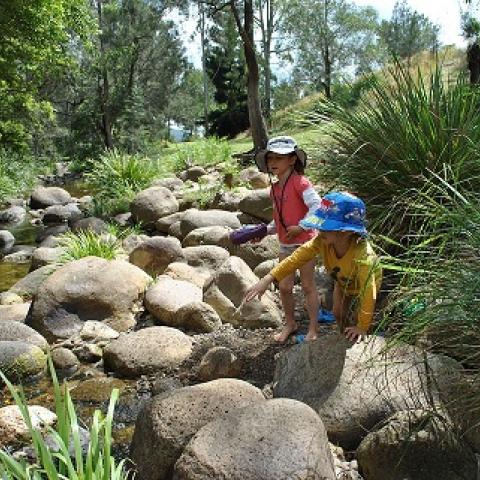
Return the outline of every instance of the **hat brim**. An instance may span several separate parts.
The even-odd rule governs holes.
[[[342,222],[335,220],[324,219],[316,215],[312,215],[299,222],[301,226],[307,229],[313,229],[321,231],[350,231],[359,234],[363,236],[367,235],[367,231],[365,227],[358,225],[354,225]]]
[[[296,153],[297,157],[305,168],[306,164],[307,156],[304,150],[298,148],[293,150],[288,147],[286,148],[279,148],[265,149],[259,150],[256,154],[254,158],[256,164],[259,170],[264,173],[268,173],[266,157],[269,152],[275,153],[283,155],[287,155],[292,153]]]

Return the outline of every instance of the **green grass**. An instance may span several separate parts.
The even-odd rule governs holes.
[[[94,256],[110,260],[115,259],[120,252],[120,244],[116,237],[109,235],[100,235],[88,230],[77,233],[67,232],[60,237],[59,246],[64,247],[64,252],[59,259],[60,263],[66,263],[86,257],[90,256]]]
[[[54,388],[55,410],[57,421],[55,428],[50,428],[48,433],[53,436],[58,446],[58,451],[52,450],[45,442],[40,431],[33,427],[24,393],[12,385],[1,371],[0,376],[7,386],[17,405],[29,430],[36,457],[36,462],[30,465],[23,461],[18,461],[12,458],[7,452],[0,450],[0,477],[5,480],[126,480],[128,476],[123,459],[118,465],[111,453],[112,445],[112,428],[114,408],[119,395],[118,389],[113,389],[107,412],[105,416],[98,410],[94,412],[89,434],[89,441],[86,453],[82,452],[79,430],[79,421],[68,389],[66,384],[60,386],[51,360],[49,357],[49,368]]]

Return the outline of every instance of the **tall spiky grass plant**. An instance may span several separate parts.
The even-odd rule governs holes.
[[[478,148],[480,140],[480,90],[470,87],[463,78],[451,84],[445,80],[439,66],[426,77],[419,72],[414,76],[398,64],[390,73],[389,77],[374,84],[369,94],[364,96],[356,109],[346,109],[334,104],[329,105],[329,114],[333,120],[328,129],[330,141],[326,149],[323,144],[323,157],[327,159],[327,165],[319,169],[319,173],[332,187],[348,189],[366,200],[369,208],[370,218],[391,229],[391,234],[400,235],[418,226],[416,217],[406,217],[404,198],[408,193],[423,189],[429,172],[433,172],[451,185],[461,185],[472,191],[480,187],[480,152]]]
[[[116,237],[110,234],[98,234],[88,230],[75,233],[71,232],[67,232],[62,235],[59,241],[59,246],[63,247],[64,251],[60,257],[60,263],[66,263],[86,257],[90,256],[94,256],[110,260],[115,259],[120,252],[120,244]]]
[[[24,392],[12,385],[1,371],[0,376],[7,386],[18,407],[29,430],[36,459],[35,463],[31,465],[23,461],[18,461],[13,458],[4,450],[0,450],[0,479],[8,480],[125,480],[129,477],[125,467],[125,461],[116,462],[112,455],[112,429],[114,408],[119,395],[118,388],[112,391],[107,412],[105,416],[98,409],[94,412],[91,426],[89,430],[89,442],[85,453],[81,444],[79,430],[79,421],[70,395],[67,386],[59,384],[51,359],[49,357],[49,368],[54,388],[55,410],[57,421],[55,428],[49,428],[49,434],[54,438],[57,448],[52,448],[47,444],[39,431],[33,427]]]

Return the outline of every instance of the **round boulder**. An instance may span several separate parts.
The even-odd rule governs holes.
[[[154,224],[159,218],[169,215],[178,211],[179,207],[178,202],[170,190],[164,187],[151,187],[138,193],[131,203],[130,208],[133,217],[135,221],[148,225]]]
[[[215,309],[224,323],[229,323],[238,327],[242,326],[248,328],[278,327],[282,320],[281,312],[275,303],[272,293],[267,291],[260,300],[256,299],[249,302],[243,301],[245,291],[259,280],[245,262],[240,258],[232,256],[225,261],[204,286],[204,295],[203,300]]]
[[[0,408],[0,447],[19,444],[31,441],[30,431],[24,420],[20,408],[16,405],[9,405]],[[27,407],[33,428],[40,431],[45,430],[49,427],[53,426],[57,419],[56,414],[41,406],[33,405]]]
[[[46,208],[44,212],[42,220],[44,224],[54,224],[63,223],[69,221],[74,221],[83,217],[83,214],[75,203],[71,203],[66,205],[53,205]]]
[[[0,341],[0,369],[10,381],[16,383],[26,381],[41,374],[45,371],[47,363],[47,358],[43,351],[37,346],[21,341]]]
[[[33,209],[41,209],[46,208],[53,205],[65,205],[72,202],[73,200],[69,193],[65,190],[59,187],[44,187],[40,186],[35,189],[32,193],[30,199],[30,207]]]
[[[190,303],[183,306],[177,310],[175,317],[178,323],[177,326],[186,330],[186,331],[198,333],[208,333],[213,331],[220,327],[222,323],[220,318],[214,309],[206,303],[198,301]]]
[[[180,262],[184,260],[184,254],[179,240],[171,237],[152,237],[147,239],[135,247],[131,252],[129,256],[129,261],[143,270],[153,277],[162,274],[167,266],[173,262]]]
[[[278,259],[279,253],[279,245],[276,236],[272,235],[268,235],[259,242],[253,243],[248,242],[237,246],[232,245],[230,250],[231,254],[242,258],[252,270],[260,264],[268,260],[273,260]]]
[[[231,244],[229,237],[230,232],[233,231],[230,228],[221,226],[215,226],[211,227],[202,227],[192,231],[183,239],[182,244],[183,247],[190,247],[204,245],[216,245],[228,249]]]
[[[27,323],[46,337],[48,341],[69,337],[82,329],[84,322],[91,320],[101,321],[118,331],[124,331],[136,324],[136,315],[141,309],[144,292],[151,279],[145,272],[130,263],[120,260],[107,260],[96,257],[87,257],[69,263],[58,269],[47,278],[40,287],[33,303]]]
[[[6,230],[0,230],[0,254],[8,254],[11,250],[15,242],[15,239],[13,235],[10,231]]]
[[[184,211],[180,212],[177,212],[158,219],[155,224],[156,230],[161,233],[168,234],[170,228],[174,223],[179,222],[185,213]]]
[[[6,321],[0,320],[0,341],[19,341],[37,346],[46,352],[48,345],[47,340],[37,332],[28,326],[22,323],[13,321]]]
[[[4,305],[0,305],[0,321],[17,322],[24,322],[28,314],[30,307],[31,303],[20,303],[18,304]]]
[[[198,302],[202,301],[202,290],[198,287],[188,282],[180,280],[175,280],[165,275],[158,277],[156,283],[147,290],[145,297],[145,305],[148,311],[157,319],[164,324],[172,326],[177,326],[177,321],[176,316],[179,309],[183,306],[193,302]]]
[[[105,367],[125,377],[134,378],[141,375],[174,368],[181,364],[192,352],[192,343],[189,337],[182,332],[174,328],[160,326],[145,328],[136,332],[126,334],[113,341],[104,349],[103,356]]]
[[[287,399],[275,399],[248,406],[218,418],[201,428],[188,444],[176,463],[174,476],[179,480],[208,480],[212,479],[247,480],[273,480],[284,479],[307,480],[315,479],[332,480],[336,478],[331,454],[325,429],[319,416],[309,407],[303,403]]]
[[[183,238],[184,237],[194,230],[202,227],[217,226],[229,227],[233,229],[240,228],[241,225],[235,213],[212,209],[203,211],[195,209],[187,210],[181,220],[180,227]]]
[[[198,371],[198,378],[203,381],[208,381],[220,378],[234,378],[239,376],[241,372],[241,367],[239,359],[236,356],[231,350],[225,347],[214,347],[207,351],[200,363]]]
[[[239,208],[242,212],[269,222],[273,217],[273,213],[272,200],[270,196],[270,191],[269,187],[264,189],[260,189],[254,190],[240,201]]]
[[[183,249],[183,253],[188,264],[192,266],[200,269],[214,272],[228,259],[230,255],[228,251],[223,248],[213,245],[201,245],[199,246],[187,247]]]
[[[465,442],[456,437],[451,425],[436,412],[421,410],[400,412],[389,418],[385,425],[377,431],[369,433],[361,443],[357,450],[357,456],[360,469],[363,475],[370,480],[402,480],[406,479],[425,480],[460,480],[469,479],[473,480],[477,478],[477,461],[473,452]]]
[[[0,224],[4,224],[13,225],[21,223],[24,221],[26,214],[26,209],[21,206],[13,206],[4,210],[0,211]]]
[[[233,379],[221,379],[210,382],[178,389],[156,396],[147,402],[137,417],[134,434],[130,451],[130,457],[137,467],[137,480],[165,480],[171,477],[174,465],[188,442],[199,429],[219,416],[243,407],[265,401],[260,390],[244,381]]]
[[[82,218],[77,220],[72,221],[72,232],[76,233],[89,231],[100,235],[108,232],[108,225],[102,219],[94,217],[90,217],[86,218]]]
[[[62,371],[73,371],[77,369],[80,363],[80,362],[76,356],[72,351],[68,349],[63,347],[55,348],[51,353],[52,361],[55,368]]]
[[[61,256],[64,251],[64,247],[56,247],[52,248],[46,247],[40,247],[34,250],[32,255],[30,271],[32,271],[44,266],[58,262]]]

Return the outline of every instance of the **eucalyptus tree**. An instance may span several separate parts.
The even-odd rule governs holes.
[[[406,1],[396,1],[390,20],[383,20],[379,28],[379,33],[382,40],[391,54],[398,58],[404,58],[410,60],[413,55],[421,51],[428,49],[433,50],[437,48],[439,41],[438,36],[439,30],[439,26],[430,21],[428,17],[410,8]]]
[[[351,70],[360,64],[363,56],[377,41],[376,33],[378,26],[378,13],[371,7],[360,7],[345,0],[282,0],[281,28],[286,36],[284,41],[291,49],[296,75],[308,84],[312,84],[319,90],[323,90],[326,96],[330,98],[332,81],[342,73],[348,66]]]

